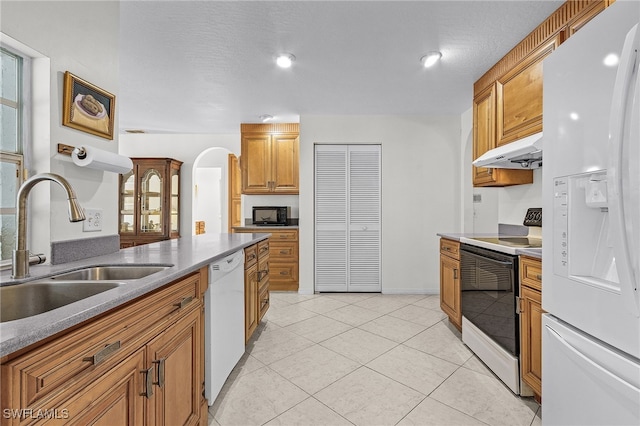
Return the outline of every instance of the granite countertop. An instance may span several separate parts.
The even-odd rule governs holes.
[[[0,323],[0,357],[4,356],[44,339],[150,292],[239,250],[268,238],[270,233],[239,233],[237,234],[204,234],[192,236],[124,249],[114,253],[58,265],[39,265],[31,266],[29,280],[10,280],[11,271],[3,271],[0,275],[0,281],[2,286],[38,279],[64,272],[91,266],[129,264],[164,264],[173,266],[162,271],[137,280],[132,280],[118,287],[44,313],[22,319]]]
[[[461,238],[466,239],[481,237],[488,237],[490,238],[502,236],[498,234],[474,233],[437,233],[437,236],[448,239],[460,242]],[[542,248],[514,248],[515,255],[522,255],[540,259],[542,259]]]

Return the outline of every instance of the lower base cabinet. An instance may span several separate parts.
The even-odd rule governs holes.
[[[532,388],[537,397],[541,398],[542,384],[542,316],[543,312],[542,305],[542,265],[539,259],[521,256],[520,261],[520,298],[519,302],[520,320],[520,363],[522,380]]]
[[[270,306],[270,298],[269,294],[270,288],[270,239],[266,239],[258,243],[245,248],[245,343],[247,343]]]
[[[208,281],[206,267],[152,293],[86,322],[43,343],[2,358],[1,372],[2,378],[0,402],[3,414],[0,419],[1,425],[22,425],[49,422],[59,424],[130,425],[207,425],[207,402],[204,398],[204,344],[203,297]]]
[[[443,312],[447,314],[451,323],[460,331],[462,327],[461,296],[460,277],[459,242],[443,238],[441,238],[440,243],[440,305]]]

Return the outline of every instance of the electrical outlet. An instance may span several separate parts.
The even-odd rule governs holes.
[[[86,219],[83,222],[83,232],[87,232],[100,231],[102,230],[102,226],[103,210],[101,209],[85,209],[85,215]]]

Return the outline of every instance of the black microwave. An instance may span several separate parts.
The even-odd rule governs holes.
[[[261,226],[284,226],[288,224],[288,222],[290,207],[280,206],[253,206],[253,224]]]

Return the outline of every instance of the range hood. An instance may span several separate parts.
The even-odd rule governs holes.
[[[534,169],[542,166],[542,139],[543,133],[541,132],[504,145],[491,150],[487,152],[474,161],[473,165],[477,167],[515,169]]]

